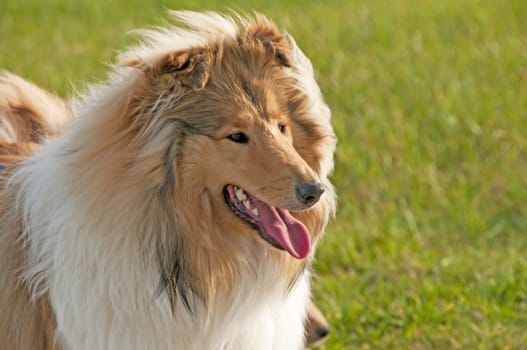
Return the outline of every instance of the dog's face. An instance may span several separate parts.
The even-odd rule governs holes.
[[[333,199],[331,194],[323,209],[318,208],[322,199],[332,190],[323,170],[324,164],[332,155],[334,136],[330,127],[320,120],[329,117],[316,115],[314,104],[324,104],[320,99],[315,101],[298,77],[302,70],[295,58],[297,47],[269,22],[255,23],[242,28],[233,38],[225,38],[208,44],[157,56],[148,60],[132,60],[124,64],[138,68],[143,72],[141,92],[134,93],[141,98],[131,104],[138,115],[154,115],[141,127],[141,135],[153,130],[169,130],[174,136],[167,151],[165,161],[170,167],[167,178],[174,182],[177,205],[194,214],[181,216],[195,218],[198,212],[203,219],[200,223],[189,223],[185,225],[220,227],[225,240],[249,240],[258,242],[260,249],[284,250],[297,259],[304,259],[309,253],[312,240],[318,236],[331,210]],[[215,238],[200,237],[206,242]],[[166,135],[167,131],[159,131],[158,134]]]
[[[233,60],[234,53],[225,52],[221,64],[212,73],[208,85],[198,93],[201,100],[200,105],[207,104],[208,118],[215,120],[215,126],[210,130],[199,131],[187,139],[185,146],[188,151],[183,156],[181,162],[194,178],[183,180],[195,182],[190,187],[206,189],[211,206],[215,211],[215,218],[240,232],[251,230],[250,234],[258,234],[262,240],[277,248],[286,250],[295,258],[303,258],[309,253],[311,237],[308,228],[289,212],[309,209],[317,203],[324,191],[318,175],[294,147],[294,136],[303,131],[295,120],[295,111],[289,106],[288,101],[292,82],[287,79],[279,62],[258,53],[262,62],[255,62],[253,66],[247,66]],[[188,123],[192,125],[194,121],[190,117]],[[199,124],[191,127],[199,130]],[[250,56],[256,53],[246,52]]]
[[[239,227],[238,222],[245,226],[252,228],[266,242],[277,248],[286,250],[295,258],[304,258],[309,252],[311,236],[305,225],[291,215],[291,211],[304,210],[316,205],[324,190],[317,175],[293,147],[290,116],[279,107],[269,113],[257,111],[250,103],[237,110],[218,110],[217,114],[222,114],[225,121],[212,137],[194,137],[188,139],[188,149],[193,149],[181,160],[192,169],[191,173],[195,176],[199,173],[199,179],[190,180],[202,182],[198,188],[207,189],[213,206],[216,210],[216,219],[221,218],[231,226]],[[272,96],[269,88],[267,93]]]

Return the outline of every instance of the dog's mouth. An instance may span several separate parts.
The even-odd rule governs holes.
[[[262,239],[274,247],[286,251],[295,258],[302,259],[308,255],[310,248],[310,236],[308,231],[304,224],[290,214],[288,210],[280,208],[276,208],[268,205],[246,191],[234,185],[226,185],[223,191],[226,201],[234,213],[257,231]]]

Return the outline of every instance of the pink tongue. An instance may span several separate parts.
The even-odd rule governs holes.
[[[266,232],[273,238],[287,251],[295,258],[302,259],[308,255],[310,248],[310,237],[307,228],[298,220],[291,215],[287,210],[278,208],[271,207],[261,202],[256,202],[255,205],[257,208],[262,221],[263,226]]]

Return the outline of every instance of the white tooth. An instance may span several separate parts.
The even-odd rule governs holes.
[[[242,189],[238,188],[236,188],[235,192],[236,196],[239,200],[243,201],[245,196]]]
[[[257,208],[252,208],[251,211],[255,216],[259,216],[259,212],[258,212]]]
[[[246,209],[251,209],[251,205],[249,201],[250,200],[247,200],[243,201],[243,204]]]

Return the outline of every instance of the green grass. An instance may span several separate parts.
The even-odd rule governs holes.
[[[334,125],[340,140],[333,179],[340,195],[339,212],[317,254],[315,289],[316,301],[332,323],[333,333],[325,349],[520,349],[527,348],[527,2],[523,0],[381,0],[283,1],[270,4],[262,0],[238,1],[117,1],[3,0],[0,4],[0,68],[10,70],[62,94],[69,94],[83,82],[101,78],[116,52],[135,39],[125,34],[135,28],[158,24],[167,18],[164,8],[257,10],[268,15],[293,34],[315,65],[322,90],[333,111]]]

